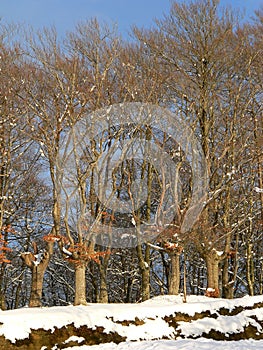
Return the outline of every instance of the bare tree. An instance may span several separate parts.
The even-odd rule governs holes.
[[[232,234],[231,209],[231,194],[238,179],[234,174],[238,165],[237,160],[241,150],[237,149],[238,119],[240,112],[244,115],[249,101],[247,96],[242,78],[236,80],[236,74],[246,75],[248,67],[239,66],[243,42],[234,29],[236,21],[230,10],[225,10],[219,15],[218,8],[219,2],[207,0],[186,4],[172,3],[170,14],[157,21],[159,30],[150,31],[135,29],[136,36],[154,55],[162,60],[163,64],[170,67],[170,75],[169,88],[170,98],[177,113],[192,125],[199,137],[207,163],[207,168],[210,179],[209,196],[200,221],[201,225],[196,228],[196,244],[207,265],[207,287],[219,296],[219,263],[225,259],[231,249]]]
[[[57,35],[55,29],[49,30],[45,29],[35,37],[32,32],[28,37],[24,67],[23,73],[24,89],[19,95],[20,100],[27,108],[27,134],[32,140],[38,148],[42,159],[42,163],[46,165],[45,175],[47,184],[51,185],[52,197],[52,235],[60,237],[61,231],[61,190],[59,186],[57,166],[57,162],[61,141],[67,128],[75,122],[80,116],[86,103],[86,99],[83,100],[83,94],[77,88],[78,84],[81,84],[80,77],[82,71],[78,60],[73,57],[66,57],[57,39]],[[38,280],[42,279],[53,251],[54,250],[49,247],[44,254],[44,258],[40,265],[34,266],[34,253],[31,260],[24,260],[33,273],[38,269],[38,273],[42,275]],[[34,284],[36,278],[32,278],[32,288],[37,287],[36,291],[32,291],[31,295],[41,295],[40,290],[40,285]],[[40,297],[37,302],[40,303]]]

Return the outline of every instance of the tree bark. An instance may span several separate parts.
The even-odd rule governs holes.
[[[30,268],[32,276],[31,286],[31,290],[29,303],[29,307],[42,307],[42,299],[43,283],[44,275],[49,263],[51,257],[53,253],[53,248],[54,242],[48,242],[48,248],[43,252],[41,257],[36,258],[36,254],[38,254],[38,249],[36,243],[33,244],[34,250],[34,254],[29,252],[24,253],[20,254],[22,259],[26,265],[26,266]]]
[[[142,271],[141,269],[142,281],[142,301],[146,301],[146,300],[150,299],[150,272],[149,267],[145,267]]]
[[[32,277],[31,292],[30,296],[29,307],[41,307],[42,305],[42,298],[43,282],[44,276],[46,269],[47,265],[46,267],[43,263],[38,265],[34,265],[31,269]]]
[[[150,250],[149,245],[146,244],[145,252],[145,256],[143,256],[142,246],[140,245],[137,246],[137,252],[139,260],[139,264],[141,275],[141,289],[142,287],[141,295],[142,301],[146,301],[146,300],[150,299],[150,265],[149,267],[150,261]]]
[[[171,253],[170,256],[170,262],[171,260],[170,266],[170,270],[168,282],[168,294],[171,295],[178,295],[179,291],[180,283],[180,255],[176,253]]]
[[[86,265],[84,264],[76,264],[75,269],[75,294],[74,305],[87,305],[86,296]]]
[[[212,250],[209,253],[208,251],[205,258],[207,270],[207,289],[206,294],[207,296],[218,297],[219,295],[219,260],[216,251]]]
[[[254,270],[253,251],[253,246],[251,242],[248,242],[247,245],[247,251],[246,270],[248,287],[248,291],[250,296],[253,296],[254,294],[254,288],[255,274]]]
[[[103,263],[99,266],[100,276],[100,288],[98,300],[99,303],[108,303],[108,297],[107,284],[106,273],[106,269]]]
[[[234,284],[234,280],[230,281],[229,280],[229,262],[227,258],[223,261],[222,276],[222,297],[226,299],[233,299],[234,297],[234,287],[233,289]]]

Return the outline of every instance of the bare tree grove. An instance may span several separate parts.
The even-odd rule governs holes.
[[[230,8],[223,8],[218,0],[190,0],[186,2],[172,2],[169,13],[155,20],[155,26],[149,29],[133,26],[131,39],[123,39],[116,27],[90,19],[80,23],[61,40],[53,26],[37,32],[19,25],[0,22],[0,307],[4,310],[27,306],[84,305],[90,302],[109,303],[136,303],[161,294],[181,294],[185,300],[190,294],[232,298],[263,293],[263,65],[263,8],[259,8],[247,22]],[[126,122],[113,125],[106,121],[113,105],[133,106],[157,106],[171,112],[187,125],[199,143],[205,160],[207,175],[206,197],[198,217],[188,230],[182,229],[194,190],[194,170],[188,157],[188,134],[184,142],[185,150],[170,132],[170,124],[159,130],[165,118],[157,112],[154,125],[147,124],[147,114],[144,123]],[[108,156],[125,152],[124,144],[135,142],[140,156],[142,145],[155,144],[170,162],[154,164],[147,158],[125,156],[113,170]],[[168,209],[164,202],[167,190],[173,183],[174,214],[168,225],[162,225],[162,217]],[[110,206],[111,198],[105,180],[110,180],[111,192],[119,201],[130,203],[130,212],[121,211],[117,206]],[[114,232],[122,232],[123,246],[114,243]],[[130,231],[137,244],[127,243],[125,233]],[[144,196],[139,208],[135,205],[142,192]],[[133,193],[134,181],[139,179],[140,185]],[[99,111],[106,111],[103,121]],[[107,176],[102,178],[103,168]]]

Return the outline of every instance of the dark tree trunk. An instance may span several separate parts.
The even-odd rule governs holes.
[[[141,295],[142,301],[146,301],[146,300],[150,299],[150,265],[149,267],[150,261],[150,249],[149,245],[146,244],[145,250],[145,254],[143,254],[142,246],[140,245],[137,246],[137,252],[139,260],[139,266],[141,274]]]
[[[100,287],[98,303],[108,303],[108,297],[107,282],[107,278],[106,271],[108,263],[108,259],[104,260],[99,266],[100,278]]]
[[[222,274],[222,297],[226,299],[233,299],[234,297],[234,281],[229,281],[229,262],[227,258],[223,261]]]

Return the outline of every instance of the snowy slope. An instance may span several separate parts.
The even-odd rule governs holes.
[[[0,335],[14,343],[19,339],[29,339],[31,331],[41,329],[53,332],[58,328],[71,325],[77,328],[84,326],[91,330],[102,329],[104,334],[118,334],[125,341],[118,345],[111,343],[91,347],[82,345],[85,341],[85,337],[69,336],[63,341],[65,345],[78,344],[78,348],[85,349],[138,349],[138,344],[132,341],[144,340],[140,344],[140,349],[171,349],[176,344],[176,349],[192,349],[194,343],[198,342],[198,349],[207,349],[209,341],[211,346],[211,340],[202,339],[196,340],[187,340],[182,338],[200,338],[204,335],[213,338],[210,334],[215,331],[224,334],[226,338],[244,331],[246,327],[251,327],[258,341],[247,340],[240,341],[237,349],[263,349],[263,296],[247,297],[232,300],[208,298],[203,296],[189,296],[186,303],[182,303],[182,296],[160,296],[140,304],[90,304],[86,306],[69,306],[45,308],[25,308],[7,311],[0,311]],[[212,348],[216,349],[224,343],[224,349],[235,349],[235,342],[214,342]],[[168,341],[156,341],[162,339],[172,339]]]
[[[263,349],[263,341],[246,340],[234,342],[219,341],[215,341],[207,339],[190,340],[177,340],[157,341],[127,342],[118,344],[104,344],[92,346],[84,346],[67,348],[67,350],[195,350],[236,350],[258,350]]]

